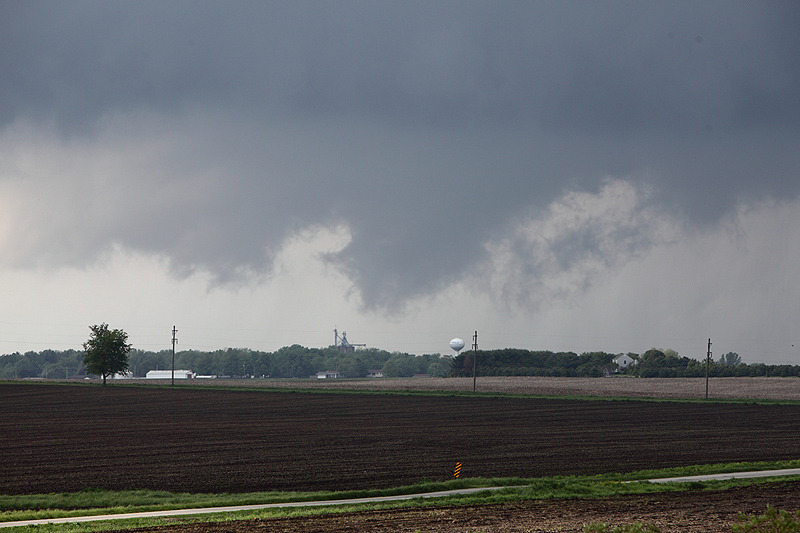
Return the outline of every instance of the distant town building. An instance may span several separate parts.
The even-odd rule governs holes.
[[[368,378],[379,378],[383,377],[382,370],[378,369],[370,369],[372,370],[368,370],[367,375]]]
[[[358,344],[350,343],[347,339],[346,332],[343,331],[341,337],[339,334],[337,329],[334,329],[335,337],[335,341],[334,346],[339,352],[346,353],[350,353],[354,351],[358,348],[365,348],[367,344]]]

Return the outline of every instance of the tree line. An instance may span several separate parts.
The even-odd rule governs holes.
[[[605,368],[609,367],[615,354],[600,352],[592,352],[579,355],[572,352],[533,351],[521,349],[503,349],[499,350],[481,350],[461,353],[452,360],[451,375],[457,377],[472,376],[473,368],[473,357],[477,356],[475,365],[478,376],[514,376],[599,377],[603,375]]]
[[[175,369],[192,370],[195,374],[234,377],[306,378],[319,372],[336,371],[346,377],[353,378],[366,377],[371,371],[380,371],[384,377],[409,377],[419,374],[428,374],[435,377],[445,377],[449,373],[451,357],[438,354],[415,355],[372,348],[343,352],[336,347],[308,348],[298,345],[291,345],[272,352],[268,352],[239,348],[230,348],[211,351],[186,350],[175,352]],[[45,378],[58,379],[87,377],[87,370],[84,364],[85,350],[45,351],[37,352],[14,353],[0,356],[0,379]],[[149,370],[167,370],[172,368],[172,350],[151,351],[132,349],[127,355],[127,367],[132,377],[145,377]]]
[[[309,348],[294,344],[271,353],[243,348],[230,348],[211,351],[185,350],[175,353],[175,368],[190,370],[197,374],[235,377],[307,378],[321,371],[336,371],[348,378],[366,377],[370,371],[380,371],[384,377],[408,377],[419,374],[428,374],[435,377],[472,377],[474,351],[463,352],[455,357],[438,354],[415,355],[372,348],[343,353],[335,347]],[[705,377],[706,362],[681,356],[673,350],[651,349],[641,354],[627,353],[635,362],[622,370],[612,361],[617,354],[602,352],[588,352],[582,353],[502,349],[477,351],[477,375],[482,376],[544,376],[599,377],[611,373],[618,373],[640,377]],[[57,379],[85,377],[84,350],[69,350],[61,351],[50,350],[0,355],[0,379],[43,378]],[[800,365],[744,364],[736,353],[730,351],[711,363],[708,370],[711,377],[779,376],[800,376]],[[143,377],[151,370],[169,370],[172,364],[172,350],[150,351],[132,349],[128,355],[128,369],[134,377]]]
[[[618,354],[602,352],[586,352],[579,355],[573,352],[534,351],[519,349],[510,349],[464,352],[453,358],[450,376],[472,376],[474,356],[477,376],[544,376],[567,377],[598,377],[611,374],[622,374],[645,378],[696,377],[706,377],[706,362],[682,356],[672,349],[662,350],[653,348],[641,354],[626,353],[634,362],[625,368],[621,368],[613,361]],[[742,362],[740,356],[734,352],[728,352],[708,365],[708,376],[713,377],[745,377],[766,376],[781,377],[800,376],[800,365],[767,365],[762,363],[748,364]]]
[[[635,358],[636,363],[627,368],[626,373],[632,375],[640,377],[704,377],[707,369],[706,361],[681,356],[673,350],[651,349]],[[800,365],[767,365],[763,363],[745,364],[736,352],[728,352],[715,361],[708,365],[708,376],[713,377],[795,377],[800,376]]]

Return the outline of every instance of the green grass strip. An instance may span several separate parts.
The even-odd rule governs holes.
[[[424,507],[448,505],[478,505],[536,499],[571,498],[604,498],[621,495],[694,490],[717,490],[771,482],[762,478],[661,484],[623,482],[656,478],[756,470],[768,470],[800,467],[800,460],[793,461],[702,465],[620,474],[606,474],[591,476],[569,476],[538,478],[499,478],[493,479],[471,478],[438,483],[425,483],[385,490],[304,493],[186,494],[139,490],[117,492],[100,490],[86,490],[76,493],[0,496],[0,521],[11,521],[191,508],[200,508],[302,501],[333,500],[431,492],[460,488],[479,487],[508,487],[498,490],[436,498],[335,506],[274,508],[228,513],[214,513],[182,517],[153,518],[36,526],[36,531],[108,531],[167,524],[259,519],[395,508]],[[781,479],[800,479],[799,475]]]

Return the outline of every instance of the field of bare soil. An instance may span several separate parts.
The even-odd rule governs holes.
[[[280,392],[231,388],[222,390],[179,386],[165,388],[7,383],[0,386],[0,446],[5,456],[0,475],[0,494],[76,491],[92,487],[110,489],[148,488],[182,492],[241,492],[279,490],[333,490],[379,488],[452,478],[455,462],[463,463],[462,476],[502,477],[617,472],[693,464],[800,458],[800,405],[645,402],[631,400],[595,401],[457,396],[408,396]],[[719,524],[727,524],[736,511],[761,512],[767,503],[785,508],[800,508],[799,486],[790,483],[780,490],[744,489],[737,494],[723,493],[703,508],[703,496],[664,496],[593,502],[572,501],[429,511],[391,511],[293,521],[186,526],[173,531],[416,531],[576,531],[575,520],[591,516],[643,519],[660,508],[686,508],[684,524],[663,531],[701,531],[687,528],[693,517],[717,513]],[[555,394],[575,394],[581,383],[576,382]],[[647,381],[623,379],[593,379],[593,383]],[[660,520],[678,520],[681,514],[667,512]],[[546,525],[562,517],[562,526]],[[735,503],[723,509],[726,499]]]
[[[455,462],[462,462],[464,477],[531,477],[565,474],[586,474],[707,463],[800,458],[800,405],[762,405],[742,404],[555,400],[547,399],[331,394],[175,387],[154,388],[74,385],[0,384],[0,447],[6,456],[0,476],[0,493],[71,492],[89,487],[111,489],[146,488],[185,492],[241,492],[275,490],[332,490],[378,488],[451,478]]]

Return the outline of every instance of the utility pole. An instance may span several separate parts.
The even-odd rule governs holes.
[[[476,392],[476,365],[478,345],[477,340],[477,331],[475,331],[473,338],[473,392]]]
[[[709,387],[709,370],[711,359],[712,354],[711,353],[711,341],[709,337],[708,342],[707,354],[706,367],[706,380],[705,399],[708,399]]]
[[[175,326],[173,326],[172,335],[172,368],[171,381],[171,385],[174,386],[174,382],[175,360],[175,346],[177,342],[176,336],[177,330]]]

